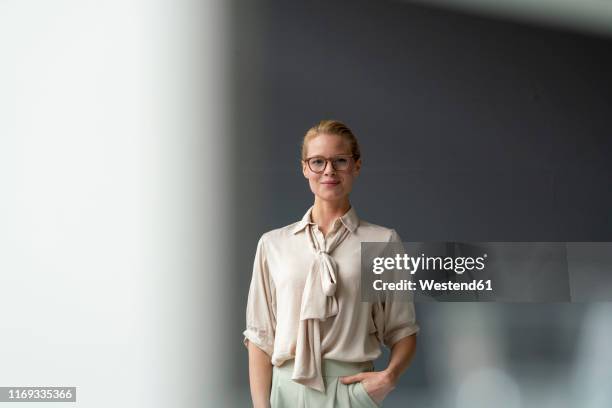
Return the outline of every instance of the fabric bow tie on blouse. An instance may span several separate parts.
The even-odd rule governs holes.
[[[338,304],[335,295],[337,284],[337,265],[334,259],[330,255],[339,244],[349,235],[350,231],[343,225],[327,243],[326,248],[322,248],[313,231],[313,227],[309,225],[306,232],[312,248],[315,253],[315,259],[310,269],[306,279],[301,301],[301,308],[296,347],[295,362],[292,378],[294,381],[322,392],[326,391],[322,375],[322,367],[320,322],[338,314]]]

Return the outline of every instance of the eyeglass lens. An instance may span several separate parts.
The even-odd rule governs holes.
[[[308,160],[308,163],[311,170],[315,172],[321,172],[325,169],[328,159],[321,157],[315,157]],[[347,157],[337,157],[329,159],[331,163],[334,170],[339,171],[347,170],[350,164],[350,159]]]

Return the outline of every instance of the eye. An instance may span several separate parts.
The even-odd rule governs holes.
[[[344,165],[348,164],[348,159],[346,158],[336,158],[335,160],[336,164],[340,165]]]
[[[315,166],[322,166],[324,164],[324,160],[321,158],[315,158],[311,159],[311,164]]]

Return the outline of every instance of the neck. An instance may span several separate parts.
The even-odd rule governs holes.
[[[320,230],[325,234],[331,229],[334,221],[345,214],[351,207],[348,197],[339,201],[329,201],[321,200],[316,196],[311,216],[314,223],[316,223]]]

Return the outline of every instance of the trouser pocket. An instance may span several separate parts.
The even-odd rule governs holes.
[[[355,387],[357,395],[364,404],[365,407],[374,408],[380,408],[382,405],[377,404],[367,392],[363,386],[362,382],[357,382]]]

